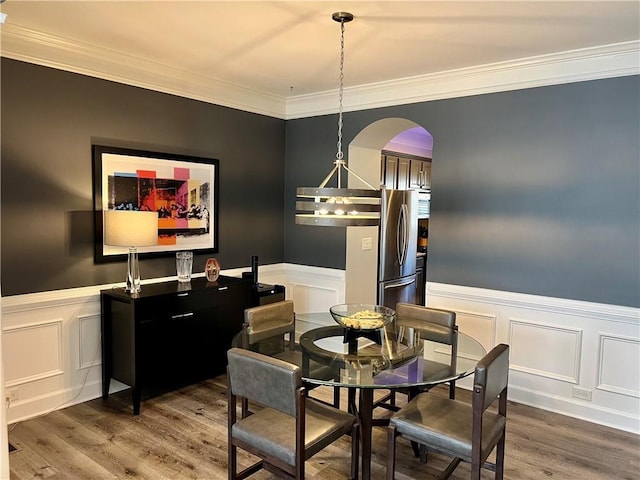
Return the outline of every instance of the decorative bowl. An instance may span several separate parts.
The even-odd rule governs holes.
[[[370,331],[380,329],[393,321],[396,316],[396,312],[392,309],[381,305],[361,304],[341,304],[330,307],[330,312],[334,320],[340,325],[349,329],[364,331]]]

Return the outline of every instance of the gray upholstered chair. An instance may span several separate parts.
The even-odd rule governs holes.
[[[417,396],[392,416],[388,428],[387,463],[387,480],[394,480],[395,463],[396,437],[400,436],[426,447],[427,451],[433,450],[454,457],[453,460],[439,478],[448,478],[462,460],[471,463],[471,480],[479,480],[482,466],[495,471],[496,480],[502,479],[504,470],[505,436],[507,409],[507,394],[509,363],[509,346],[502,343],[491,350],[478,364],[475,370],[472,405],[456,400],[443,398],[433,394],[423,393]],[[495,464],[486,463],[487,456],[496,448],[496,459]],[[499,398],[497,411],[486,411]]]
[[[307,397],[306,390],[302,384],[300,367],[278,359],[245,349],[233,348],[227,352],[228,364],[228,479],[233,480],[243,479],[263,468],[279,476],[304,480],[305,461],[345,434],[350,434],[352,443],[351,460],[351,478],[358,478],[359,427],[356,416]],[[238,472],[237,455],[238,447],[260,458],[258,462]],[[238,400],[245,398],[261,405],[261,409],[238,418],[237,411]]]
[[[450,364],[444,364],[436,362],[425,362],[424,369],[425,378],[432,376],[439,379],[445,376],[455,376],[458,340],[458,328],[456,324],[456,313],[452,311],[399,302],[396,306],[396,329],[399,336],[408,336],[414,334],[416,339],[442,343],[451,347]],[[399,409],[396,404],[396,393],[403,393],[408,395],[409,400],[422,392],[429,390],[431,386],[415,387],[406,390],[398,389],[381,398],[376,402],[375,407],[380,407],[395,411]],[[450,399],[455,399],[455,381],[449,381],[449,395]]]
[[[456,324],[456,313],[453,311],[404,303],[398,303],[396,307],[397,323],[399,328],[415,330],[419,339],[443,344],[451,347],[450,365],[440,365],[435,362],[425,365],[425,368],[433,368],[433,375],[455,375],[458,343],[458,328]],[[449,395],[450,399],[455,399],[455,381],[450,381],[449,386]],[[418,392],[414,392],[408,396],[412,398]]]
[[[302,366],[302,352],[294,348],[295,340],[295,319],[294,302],[290,300],[285,300],[246,309],[244,313],[244,347],[262,353],[269,355],[299,366]],[[330,378],[333,374],[330,368],[311,361],[310,365],[313,375]],[[334,387],[333,405],[338,408],[340,404],[340,387]],[[306,385],[308,390],[316,387],[312,385]]]
[[[246,342],[245,347],[267,354],[284,354],[295,341],[295,320],[294,303],[290,300],[284,300],[254,307],[244,310],[244,325],[245,333],[244,338]]]

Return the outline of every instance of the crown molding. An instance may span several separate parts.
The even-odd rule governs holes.
[[[287,97],[270,94],[180,69],[99,46],[83,43],[5,23],[1,29],[1,56],[13,59],[184,97],[281,119],[292,119],[337,113],[337,89],[313,94]],[[405,78],[345,88],[343,105],[344,111],[351,111],[536,87],[640,74],[640,40],[559,53]]]
[[[459,69],[352,87],[344,88],[343,111],[352,111],[483,94],[576,82],[640,74],[640,41],[627,42],[569,51],[517,60]],[[301,118],[337,112],[337,103],[338,89],[329,91],[289,98],[287,102],[287,119]]]
[[[2,28],[1,56],[13,59],[157,91],[251,112],[284,119],[286,108],[286,98],[247,88],[217,79],[208,77],[110,49],[39,32],[15,25],[5,24]]]

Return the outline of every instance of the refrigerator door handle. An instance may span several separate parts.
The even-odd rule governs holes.
[[[408,236],[408,230],[409,226],[407,221],[408,213],[408,209],[407,205],[403,203],[400,208],[398,224],[397,239],[396,246],[397,244],[397,253],[398,261],[401,266],[405,263],[407,256],[408,244],[407,246]]]
[[[388,284],[383,287],[385,290],[390,288],[394,288],[403,287],[410,285],[416,282],[415,278],[411,280],[399,283]]]

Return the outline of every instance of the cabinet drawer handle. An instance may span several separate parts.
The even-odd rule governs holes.
[[[180,297],[185,297],[189,295],[189,293],[188,292],[184,292],[182,293],[178,293],[177,296]]]
[[[218,291],[223,291],[228,289],[230,287],[226,286],[222,286],[224,287],[220,287],[219,286]]]
[[[195,314],[192,312],[187,312],[187,313],[172,315],[171,318],[172,320],[191,317]]]

